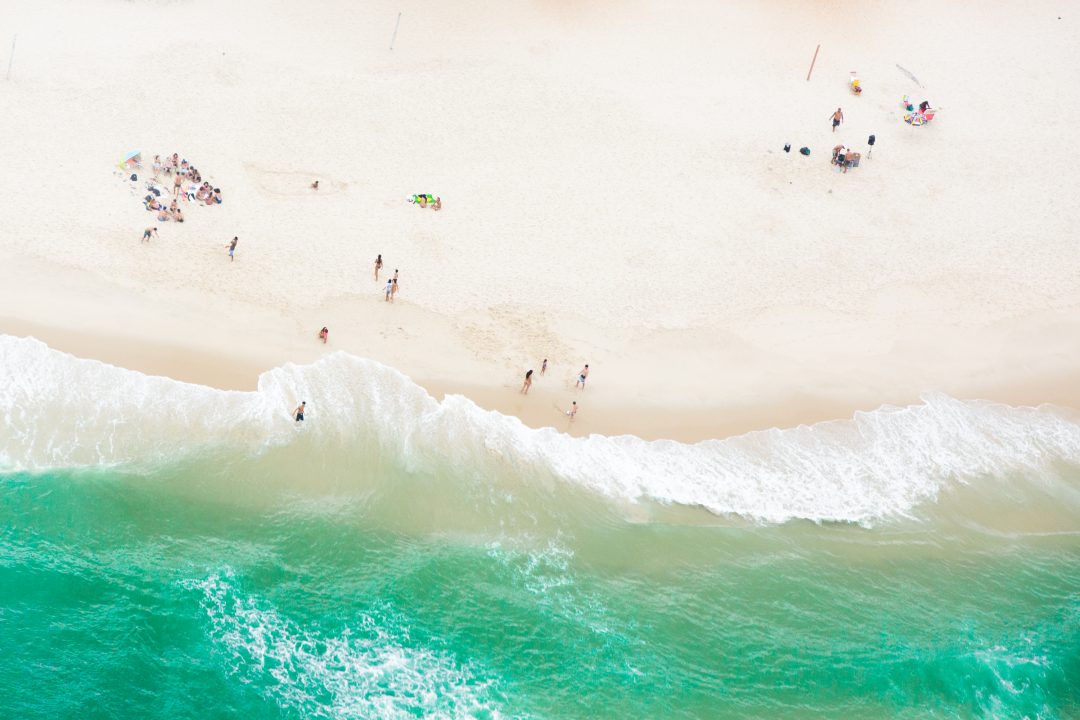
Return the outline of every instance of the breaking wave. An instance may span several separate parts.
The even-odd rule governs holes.
[[[926,394],[919,404],[858,413],[853,418],[689,444],[627,436],[570,437],[553,429],[530,429],[515,418],[482,409],[462,396],[449,396],[439,403],[402,373],[379,363],[338,352],[309,365],[288,364],[262,374],[256,392],[224,391],[123,369],[57,352],[35,339],[0,336],[0,406],[4,417],[0,437],[0,470],[33,472],[59,468],[150,464],[173,461],[211,449],[254,455],[294,444],[302,451],[365,445],[408,472],[435,473],[448,466],[482,479],[509,472],[523,478],[564,483],[622,501],[687,505],[772,522],[796,519],[869,523],[879,518],[907,515],[920,504],[932,501],[949,485],[974,483],[983,477],[1042,471],[1056,463],[1080,463],[1080,421],[1069,411],[1050,407],[1020,408],[984,401],[960,401],[941,394]],[[288,414],[302,398],[308,402],[307,422],[299,429]]]

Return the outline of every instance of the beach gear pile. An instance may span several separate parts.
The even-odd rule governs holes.
[[[422,208],[430,207],[435,210],[440,210],[442,205],[441,202],[441,198],[430,194],[415,194],[407,198],[407,202],[418,205]]]
[[[913,126],[920,126],[928,123],[933,120],[937,111],[929,106],[929,102],[925,100],[916,108],[910,100],[908,95],[904,95],[901,102],[902,107],[907,111],[904,117],[904,121]]]

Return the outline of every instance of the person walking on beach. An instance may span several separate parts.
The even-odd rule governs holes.
[[[306,401],[302,401],[300,405],[295,409],[293,414],[295,422],[299,423],[304,421],[304,415],[306,408]]]
[[[542,363],[541,369],[539,374],[542,376],[546,374],[547,365],[549,361],[545,358]]]
[[[570,407],[565,413],[569,418],[572,423],[576,415],[578,408],[576,401],[572,401],[572,403]]]
[[[529,388],[531,387],[533,370],[529,369],[525,375],[523,385],[520,391],[523,394],[528,394]]]
[[[836,128],[843,122],[844,118],[842,111],[842,109],[838,107],[836,111],[832,114],[831,118],[832,122],[832,131],[835,132]]]
[[[393,303],[396,295],[398,291],[399,287],[396,277],[392,280],[390,302]]]
[[[325,325],[319,333],[319,337],[325,345],[328,339],[328,329]]]
[[[158,237],[157,227],[149,227],[144,230],[141,242],[149,242],[152,234],[153,236]]]
[[[575,390],[579,385],[583,390],[589,373],[589,365],[585,364],[583,368],[580,372],[578,376],[577,382],[575,384]]]
[[[238,243],[238,237],[234,236],[231,242],[227,245],[230,261],[234,261],[234,256],[236,247]]]
[[[379,273],[379,272],[383,265],[381,254],[378,254],[374,264],[374,277],[377,282]]]
[[[391,302],[391,297],[393,290],[393,285],[392,280],[388,279],[387,283],[385,287],[385,295],[384,302]]]

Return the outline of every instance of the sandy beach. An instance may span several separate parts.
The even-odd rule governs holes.
[[[936,392],[1014,403],[1079,406],[1074,359],[1080,349],[1080,252],[1073,236],[1080,210],[1064,122],[1080,109],[1071,71],[1080,61],[1080,27],[1062,3],[1039,2],[1018,11],[1007,3],[832,5],[697,3],[676,10],[658,3],[421,4],[137,2],[94,0],[82,3],[12,1],[0,9],[0,51],[17,35],[9,79],[0,82],[2,150],[0,333],[37,336],[56,349],[130,368],[223,388],[252,389],[260,371],[340,350],[398,368],[437,396],[462,393],[484,407],[571,432],[696,440],[840,417]],[[140,203],[154,153],[189,158],[224,195],[221,206],[185,205],[185,223],[157,223]],[[914,128],[903,121],[902,96],[942,108],[931,124]],[[828,158],[838,142],[863,152],[861,165],[842,175]],[[117,173],[117,161],[136,148],[144,159],[136,188]],[[551,368],[523,398],[520,377],[547,357]],[[445,207],[438,213],[405,202],[414,192],[439,195]],[[380,289],[397,267],[402,289],[391,306]],[[587,391],[575,391],[573,378],[585,362],[592,368]],[[572,426],[560,412],[574,399],[583,408]],[[828,117],[839,105],[846,121],[833,133]],[[847,85],[856,70],[865,90],[856,98]],[[157,225],[160,237],[142,245],[142,228]],[[372,278],[372,261],[382,253],[383,283]],[[224,248],[233,235],[241,238],[234,263]],[[315,336],[324,324],[332,332],[325,346]]]

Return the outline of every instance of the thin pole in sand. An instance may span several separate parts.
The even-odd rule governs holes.
[[[820,44],[818,44],[813,57],[812,62],[807,75],[807,81],[809,81],[811,76],[812,71],[816,62],[816,58],[820,49]]]
[[[6,79],[10,80],[11,71],[17,38],[17,34],[14,34],[11,49],[9,57],[9,65],[7,70]]]
[[[400,20],[403,13],[399,11],[395,25],[395,27],[390,45],[390,49],[392,52],[398,30],[400,25]]]

